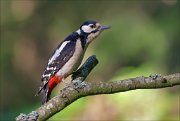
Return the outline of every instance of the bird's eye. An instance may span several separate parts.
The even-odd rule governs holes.
[[[90,25],[91,28],[95,28],[95,25]]]

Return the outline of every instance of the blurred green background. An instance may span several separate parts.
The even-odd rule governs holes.
[[[0,5],[0,25],[1,29],[0,54],[0,83],[1,100],[0,107],[0,120],[14,120],[21,112],[28,113],[41,105],[40,97],[35,97],[34,95],[41,83],[40,78],[46,64],[54,49],[64,38],[72,32],[77,30],[82,23],[87,20],[96,20],[103,24],[112,26],[112,28],[102,33],[89,47],[86,53],[84,60],[92,54],[96,54],[100,62],[85,81],[106,81],[124,79],[143,75],[148,76],[155,73],[166,74],[176,73],[180,71],[180,10],[180,0],[131,0],[125,1],[107,0],[89,1],[85,0],[73,1],[68,0],[61,1],[45,0],[41,1],[29,0],[1,0]],[[59,113],[53,116],[50,120],[175,120],[180,120],[180,103],[179,86],[176,87],[152,90],[137,90],[109,95],[101,95],[82,98],[78,100]],[[57,95],[59,91],[58,86],[53,93],[53,96]]]

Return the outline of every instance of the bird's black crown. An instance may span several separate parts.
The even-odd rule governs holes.
[[[94,24],[94,26],[97,22],[98,21],[89,20],[87,21],[85,21],[81,26],[85,25]]]

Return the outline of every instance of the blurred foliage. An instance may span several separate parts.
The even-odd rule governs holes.
[[[103,24],[112,26],[112,29],[106,31],[91,44],[86,53],[85,58],[95,53],[100,62],[87,79],[87,81],[105,81],[123,79],[142,75],[147,76],[155,73],[168,74],[180,71],[180,40],[180,14],[179,10],[180,2],[177,0],[161,0],[153,1],[143,0],[116,1],[104,0],[90,1],[86,0],[68,1],[59,1],[45,0],[41,1],[29,0],[0,0],[0,25],[1,29],[0,42],[0,82],[1,87],[0,120],[13,120],[21,112],[27,113],[40,106],[40,98],[34,97],[40,83],[40,77],[47,61],[53,50],[58,44],[64,38],[73,31],[77,30],[82,23],[87,20],[96,20]],[[110,120],[180,120],[180,108],[178,87],[153,90],[142,90],[132,91],[110,95],[106,95],[87,97],[80,99],[72,104],[61,112],[51,118],[51,120],[103,120],[101,119]],[[59,88],[55,90],[53,96],[59,92]]]

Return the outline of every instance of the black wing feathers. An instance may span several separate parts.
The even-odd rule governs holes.
[[[74,32],[72,34],[67,37],[64,41],[59,44],[57,48],[54,52],[52,56],[56,53],[56,50],[60,48],[63,42],[68,41],[69,41],[62,50],[59,55],[59,56],[56,57],[52,62],[47,65],[45,70],[44,71],[43,75],[41,79],[43,81],[47,81],[57,73],[65,64],[73,55],[74,51],[75,51],[76,41],[77,40],[79,36],[78,33]]]
[[[64,66],[67,61],[72,57],[75,50],[76,42],[72,42],[72,41],[68,43],[63,49],[60,54],[61,55],[57,57],[52,64],[48,65],[51,67],[56,67],[55,72],[55,73]]]

